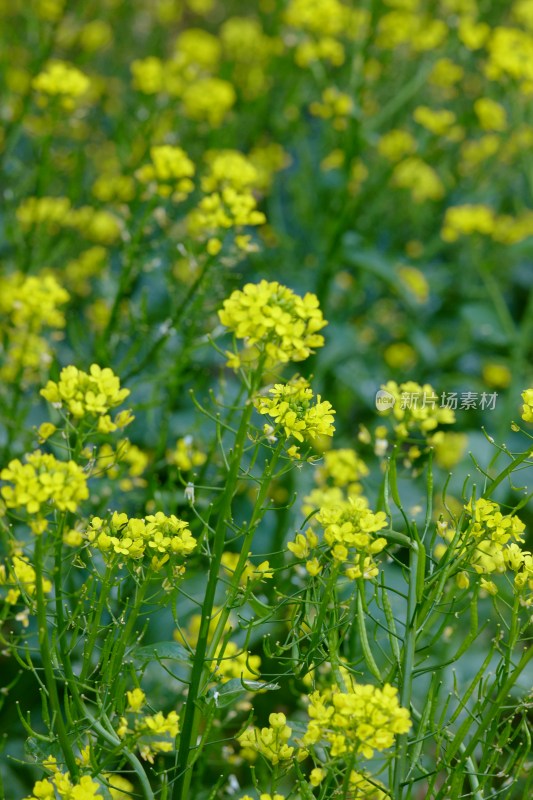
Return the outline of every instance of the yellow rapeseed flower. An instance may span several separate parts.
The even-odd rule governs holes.
[[[365,758],[372,758],[375,750],[381,751],[392,747],[396,735],[408,732],[411,727],[411,723],[408,710],[401,707],[398,700],[398,690],[387,683],[380,689],[372,685],[359,684],[350,679],[345,690],[335,683],[332,688],[321,691],[317,690],[310,695],[308,712],[310,719],[303,740],[304,745],[314,745],[326,741],[330,746],[330,753],[332,758],[360,754]]]
[[[303,298],[297,295],[290,289],[276,282],[268,282],[264,280],[257,284],[247,283],[242,290],[237,290],[224,302],[223,307],[218,313],[221,323],[236,335],[237,339],[244,339],[247,345],[252,347],[257,346],[266,354],[266,366],[282,363],[305,360],[318,347],[324,346],[324,337],[318,333],[327,323],[320,312],[317,296],[308,292]]]
[[[68,366],[62,369],[58,383],[50,380],[40,393],[48,402],[59,408],[64,408],[74,419],[91,418],[98,419],[98,430],[103,433],[109,433],[131,422],[134,417],[128,412],[123,412],[112,421],[108,413],[112,409],[121,404],[130,393],[128,389],[120,388],[120,379],[108,368],[102,368],[92,363],[88,374],[74,366]]]
[[[25,457],[25,464],[18,459],[12,460],[0,473],[0,478],[9,484],[1,488],[1,494],[7,507],[15,509],[23,509],[33,518],[30,524],[35,533],[39,533],[47,527],[42,517],[54,507],[61,511],[76,511],[81,501],[89,497],[85,473],[74,461],[61,462],[52,455],[37,451]]]
[[[302,442],[307,439],[312,441],[321,436],[332,436],[335,429],[333,424],[335,411],[328,401],[322,401],[320,395],[313,403],[314,395],[306,379],[298,378],[286,384],[277,384],[269,390],[270,397],[257,397],[254,403],[259,413],[270,416],[278,427],[282,428],[286,437],[294,437],[297,441]]]
[[[533,387],[524,391],[521,396],[524,402],[521,415],[523,420],[527,422],[533,422]]]
[[[188,523],[178,518],[174,515],[166,516],[160,511],[143,519],[129,518],[126,514],[114,512],[109,520],[93,517],[85,535],[91,545],[102,552],[108,560],[116,555],[121,555],[134,560],[140,560],[146,555],[151,556],[151,567],[157,571],[173,556],[187,556],[196,548],[196,541],[189,529]]]
[[[88,91],[90,87],[90,79],[78,69],[69,63],[59,60],[54,60],[49,62],[43,70],[32,80],[32,88],[42,96],[59,98],[62,106],[67,110],[73,110],[78,102]]]

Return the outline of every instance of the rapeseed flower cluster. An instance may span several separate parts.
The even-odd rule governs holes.
[[[456,125],[456,117],[454,113],[446,109],[436,109],[426,106],[419,106],[414,110],[413,117],[414,121],[436,136],[444,136],[449,139],[453,140],[462,139],[464,136],[464,130],[460,126]]]
[[[362,496],[345,496],[339,487],[324,490],[320,489],[305,499],[311,505],[304,507],[304,512],[313,509],[313,500],[321,504],[317,513],[313,519],[323,530],[323,540],[328,549],[319,546],[320,540],[313,527],[309,527],[304,534],[297,534],[294,541],[288,543],[287,548],[299,559],[306,559],[306,569],[311,576],[317,575],[329,564],[344,566],[345,574],[350,580],[374,578],[378,573],[378,567],[374,560],[374,556],[382,551],[387,543],[386,539],[375,534],[387,526],[387,520],[384,512],[373,512],[368,506],[368,501]]]
[[[313,691],[309,697],[308,715],[310,719],[303,740],[304,746],[325,745],[331,758],[355,755],[372,758],[375,751],[382,751],[393,746],[396,735],[406,733],[411,729],[411,722],[408,710],[401,707],[398,698],[398,690],[387,683],[381,689],[369,684],[358,684],[351,678],[345,690],[336,684],[327,689]]]
[[[26,276],[21,273],[15,273],[1,277],[0,310],[2,314],[9,317],[10,323],[13,327],[39,330],[43,327],[62,328],[65,324],[64,312],[60,307],[69,301],[69,293],[59,285],[55,277],[48,274],[32,276]]]
[[[490,237],[494,241],[501,244],[515,244],[533,236],[533,211],[524,211],[515,217],[498,214],[490,207],[482,204],[466,204],[448,208],[445,214],[441,235],[444,241],[453,243],[463,236],[478,234]]]
[[[146,486],[146,480],[141,477],[149,463],[149,457],[147,453],[131,443],[127,438],[118,442],[116,448],[105,442],[99,449],[96,459],[98,472],[113,480],[119,478],[118,485],[120,490],[124,492],[130,491],[134,488]]]
[[[519,86],[526,95],[530,92],[533,79],[533,68],[532,64],[533,50],[533,37],[530,32],[504,26],[497,26],[491,33],[487,42],[488,58],[486,66],[486,75],[491,80],[505,83],[509,78],[519,82]]]
[[[137,170],[137,177],[142,183],[153,184],[157,193],[162,197],[170,197],[177,201],[185,199],[194,189],[192,178],[195,172],[195,168],[193,163],[182,148],[169,145],[153,146],[150,150],[151,163],[144,166]]]
[[[208,172],[201,178],[201,188],[206,193],[217,191],[229,186],[239,192],[256,189],[260,179],[259,172],[252,160],[238,150],[209,150],[205,157],[208,168]]]
[[[37,15],[39,18],[48,22],[55,22],[59,20],[63,12],[66,0],[36,0],[35,4],[34,4]]]
[[[417,144],[415,139],[409,131],[402,129],[393,129],[381,135],[377,144],[378,153],[389,161],[393,163],[400,161],[406,156],[410,155],[416,150]]]
[[[469,235],[476,233],[490,235],[494,229],[495,221],[495,216],[493,210],[486,206],[481,204],[466,204],[466,205],[451,207],[447,209],[444,220],[441,234],[444,240],[450,242],[456,241],[462,235]]]
[[[452,59],[448,57],[444,57],[438,59],[435,63],[429,75],[429,83],[434,86],[445,90],[445,96],[450,98],[456,96],[456,91],[452,88],[463,79],[465,72],[464,68],[458,64]]]
[[[349,783],[350,800],[382,800],[390,800],[390,795],[386,790],[382,783],[376,780],[371,774],[366,771],[359,772],[355,770],[350,770]],[[312,786],[317,787],[322,783],[328,774],[325,769],[316,767],[311,772],[309,776],[309,781]]]
[[[268,560],[264,561],[256,565],[247,559],[239,579],[240,586],[246,586],[247,584],[273,578],[274,574]],[[240,556],[239,554],[227,551],[222,554],[221,564],[225,572],[232,576],[237,566]]]
[[[529,422],[533,422],[533,388],[529,388],[523,392],[521,396],[524,402],[521,411],[522,411],[521,416],[524,421]]]
[[[448,471],[460,462],[465,452],[468,442],[468,437],[465,433],[442,431],[438,431],[428,438],[428,443],[433,449],[436,464],[442,468]]]
[[[68,261],[62,271],[62,277],[67,288],[73,293],[85,297],[89,296],[91,292],[93,279],[100,276],[104,270],[108,257],[108,251],[100,245],[97,245],[82,251],[77,257]]]
[[[22,593],[29,596],[30,598],[34,597],[36,590],[36,573],[28,558],[20,554],[14,554],[6,569],[6,565],[0,565],[0,586],[10,586],[4,600],[7,604],[14,605],[18,602]],[[42,578],[42,588],[44,593],[51,592],[52,584],[48,579]]]
[[[495,501],[479,498],[475,502],[471,501],[465,506],[468,524],[456,545],[456,552],[462,558],[466,558],[468,564],[480,575],[495,574],[502,574],[509,570],[514,573],[514,585],[519,591],[526,586],[533,590],[533,557],[531,553],[523,549],[525,525],[517,515],[502,513],[500,506]],[[439,532],[449,543],[456,537],[454,531],[448,528],[447,523],[439,523]],[[467,587],[469,582],[467,572],[461,572],[458,579]],[[447,549],[444,545],[437,548],[436,553],[438,557],[445,554]],[[487,584],[490,588],[494,587],[494,594],[497,590],[494,585]]]
[[[128,741],[129,746],[134,745],[139,751],[142,758],[152,764],[154,763],[154,757],[159,753],[165,753],[173,751],[175,747],[175,740],[179,732],[179,716],[176,711],[171,711],[166,715],[160,711],[152,715],[142,714],[146,701],[145,693],[141,689],[137,688],[126,693],[128,703],[126,712],[132,719],[122,715],[117,732],[120,738]]]
[[[0,350],[3,354],[2,363],[0,367],[0,379],[11,382],[17,379],[28,381],[38,379],[39,375],[49,364],[52,358],[50,347],[43,333],[47,328],[58,331],[65,327],[65,315],[61,307],[69,301],[69,294],[52,275],[46,274],[27,276],[17,272],[0,278],[0,314],[2,318],[0,329],[3,335]]]
[[[43,99],[53,97],[58,98],[63,108],[69,111],[73,110],[90,88],[90,80],[85,74],[71,64],[57,59],[48,63],[44,69],[32,80],[32,87]]]
[[[294,59],[297,66],[305,69],[319,61],[323,61],[335,67],[341,66],[346,58],[346,39],[357,40],[364,39],[370,20],[370,15],[366,9],[354,9],[338,0],[290,0],[284,14],[284,19],[292,34],[287,40],[294,46]]]
[[[333,424],[335,411],[328,401],[322,401],[320,395],[315,398],[309,383],[303,378],[296,378],[286,384],[277,384],[269,390],[269,397],[259,396],[254,401],[254,405],[260,414],[269,416],[273,421],[275,426],[274,431],[269,433],[271,437],[280,428],[287,438],[292,437],[302,444],[305,440],[313,442],[319,437],[324,436],[332,437],[335,429]]]
[[[258,728],[253,726],[246,729],[237,739],[242,749],[242,756],[248,760],[255,760],[257,753],[261,755],[273,765],[286,762],[293,758],[295,747],[287,744],[292,734],[292,730],[287,724],[286,716],[282,713],[270,713],[269,718],[269,727]]]
[[[222,638],[213,655],[213,669],[211,678],[222,683],[232,679],[256,680],[260,674],[261,662],[261,657],[244,649],[236,642],[228,638],[234,628],[234,624],[229,618],[224,624]],[[174,633],[174,640],[192,649],[196,647],[200,631],[201,621],[201,614],[194,614],[190,619],[186,629],[176,629]],[[268,562],[264,562],[254,569],[253,565],[248,563],[245,570],[248,574],[246,581],[258,581],[265,577],[272,577],[267,568]],[[222,608],[214,607],[208,630],[207,642],[211,643],[219,622],[219,618]],[[232,570],[235,564],[232,554],[224,554],[223,561],[224,571]]]
[[[171,58],[166,60],[151,56],[133,61],[131,67],[134,88],[141,93],[149,95],[167,95],[180,99],[183,114],[191,120],[201,123],[206,123],[212,128],[219,127],[237,100],[236,92],[232,83],[214,74],[218,69],[221,53],[221,45],[217,38],[206,31],[199,29],[190,29],[180,34],[175,43],[175,52]]]
[[[88,498],[87,478],[81,467],[71,460],[66,462],[58,461],[52,454],[45,454],[38,450],[31,454],[25,456],[25,464],[18,459],[12,460],[0,473],[0,479],[8,483],[0,489],[0,493],[7,508],[25,510],[30,517],[29,525],[34,533],[39,534],[46,530],[48,526],[45,516],[53,509],[75,512],[82,501]]]
[[[445,188],[438,174],[432,167],[417,156],[411,156],[401,161],[395,166],[392,177],[392,183],[395,187],[408,190],[415,203],[422,203],[428,200],[436,201],[442,199],[445,194]]]
[[[135,561],[142,560],[146,556],[152,556],[151,563],[152,569],[158,570],[173,556],[187,557],[196,548],[196,542],[189,529],[188,523],[173,515],[165,516],[161,511],[144,519],[130,518],[124,513],[114,512],[109,520],[93,517],[85,534],[91,546],[101,551],[108,560],[117,556],[124,556]]]
[[[182,95],[183,105],[186,116],[193,120],[208,122],[211,127],[215,128],[220,126],[228,113],[235,104],[237,97],[233,85],[227,81],[216,77],[206,77],[199,80],[185,88]]]
[[[207,250],[210,255],[217,255],[223,246],[219,237],[224,235],[231,229],[241,230],[247,227],[254,227],[262,225],[267,221],[263,212],[257,209],[257,202],[253,194],[249,191],[238,191],[232,187],[228,186],[220,191],[205,195],[187,217],[187,228],[190,235],[203,241],[207,240]],[[235,236],[235,244],[242,250],[249,250],[250,238],[242,233]]]
[[[69,774],[62,772],[56,768],[54,774],[42,780],[37,781],[33,788],[33,793],[24,800],[56,800],[57,797],[61,800],[91,800],[94,798],[103,798],[104,795],[101,784],[94,780],[88,775],[81,776],[78,782],[73,782]]]
[[[246,228],[262,226],[267,221],[264,213],[257,208],[256,190],[268,183],[269,174],[265,174],[265,164],[256,167],[251,158],[237,150],[209,150],[205,156],[207,171],[201,179],[201,187],[204,194],[197,205],[189,214],[187,220],[188,231],[194,237],[207,242],[207,250],[210,255],[217,255],[223,244],[221,240],[230,230],[234,230],[234,242],[238,250],[245,251],[254,249],[250,235],[243,232]]]
[[[507,127],[507,115],[505,107],[488,97],[482,97],[475,101],[474,106],[474,110],[479,120],[480,125],[483,130],[490,131],[505,131]]]
[[[108,412],[122,403],[130,395],[130,390],[120,387],[120,379],[108,368],[102,368],[93,363],[87,373],[74,366],[67,366],[61,370],[59,381],[49,381],[40,393],[45,399],[57,408],[65,409],[68,414],[76,420],[88,420],[97,422],[97,430],[101,433],[110,433],[129,424],[134,419],[130,411],[120,412],[113,421]]]
[[[192,436],[186,436],[177,440],[175,450],[167,452],[167,461],[176,466],[180,471],[187,472],[195,467],[199,467],[206,463],[207,459],[207,455],[203,452],[195,447]]]
[[[57,232],[62,225],[68,224],[69,215],[71,212],[71,201],[66,197],[54,197],[42,196],[40,197],[29,197],[22,201],[19,205],[16,213],[17,219],[23,228],[28,229],[35,226],[45,225],[53,232]]]
[[[17,219],[23,229],[27,230],[41,225],[51,234],[56,234],[63,228],[77,232],[95,243],[105,246],[114,244],[121,237],[121,224],[117,217],[106,209],[97,209],[87,205],[77,208],[73,208],[69,199],[65,197],[29,197],[20,203],[16,212]]]
[[[375,534],[387,526],[387,520],[384,512],[371,512],[364,497],[350,498],[340,505],[327,505],[321,508],[316,516],[316,522],[324,528],[324,540],[331,549],[331,555],[335,560],[343,562],[347,560],[350,551],[354,548],[356,552],[353,566],[347,568],[346,573],[349,578],[353,579],[374,577],[377,573],[377,568],[372,561],[372,556],[382,551],[386,545],[386,540],[382,537],[376,537]]]
[[[272,77],[268,70],[269,62],[273,56],[283,52],[283,44],[279,38],[267,35],[264,31],[260,21],[254,17],[238,16],[231,16],[220,27],[219,33],[223,51],[225,57],[233,62],[232,81],[246,99],[251,100],[264,94],[272,85]]]
[[[322,94],[321,101],[315,101],[311,103],[309,109],[312,115],[319,117],[325,120],[332,120],[333,127],[337,130],[344,130],[347,126],[346,118],[353,112],[353,103],[352,98],[348,94],[341,92],[333,87],[327,87]]]
[[[516,515],[502,514],[498,503],[480,498],[474,504],[470,503],[465,507],[471,518],[468,535],[477,543],[470,562],[478,574],[502,573],[508,569],[515,573],[514,583],[518,591],[527,585],[533,590],[533,556],[521,547],[524,537],[525,525]]]
[[[455,415],[452,408],[441,406],[440,398],[429,384],[420,385],[412,380],[399,385],[394,381],[390,381],[380,388],[389,393],[393,399],[392,407],[380,412],[381,416],[393,416],[396,421],[393,428],[400,439],[404,439],[416,433],[426,435],[442,424],[452,424],[455,420]]]
[[[102,777],[105,782],[112,800],[130,800],[135,788],[131,782],[122,775],[105,773],[102,773]]]
[[[102,169],[92,186],[92,193],[96,199],[102,203],[120,203],[129,204],[134,200],[137,194],[137,189],[135,178],[131,175],[122,174],[114,164],[107,168],[102,165]]]
[[[342,488],[346,487],[348,495],[359,495],[362,490],[360,479],[368,475],[369,469],[362,459],[357,455],[356,451],[350,448],[338,448],[325,451],[322,462],[315,472],[315,479],[319,486],[331,485]]]
[[[378,45],[386,50],[394,50],[402,46],[416,53],[421,53],[438,48],[446,39],[448,31],[447,27],[443,21],[438,19],[433,19],[416,7],[406,8],[399,7],[383,15],[379,20],[377,40]]]
[[[235,334],[236,338],[245,340],[246,347],[258,348],[266,357],[266,367],[291,361],[302,361],[314,352],[314,348],[324,346],[324,337],[318,333],[327,323],[320,312],[317,296],[308,292],[303,298],[279,283],[263,280],[259,284],[247,283],[242,290],[236,290],[223,302],[223,307],[218,313],[220,322]],[[239,365],[238,357],[232,357],[231,365]]]
[[[390,800],[391,797],[382,784],[365,771],[360,772],[353,770],[350,773],[349,784],[350,798],[353,800]]]

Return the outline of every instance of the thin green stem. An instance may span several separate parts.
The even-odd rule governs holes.
[[[47,602],[44,595],[43,584],[43,534],[36,536],[34,552],[34,562],[39,646],[42,660],[49,702],[52,709],[54,725],[69,773],[75,780],[79,772],[69,736],[64,722],[51,655],[50,646],[48,638],[47,615]]]
[[[377,680],[381,681],[381,673],[370,648],[365,622],[364,595],[364,586],[358,585],[357,592],[357,624],[361,646],[363,653],[364,659],[368,669]]]
[[[320,640],[325,619],[332,595],[335,601],[335,587],[340,565],[336,561],[328,577],[316,619],[313,625],[313,631],[307,655],[303,661],[300,677],[304,677],[306,673],[308,673],[311,666],[316,649]]]
[[[84,647],[83,660],[79,681],[83,683],[87,676],[91,665],[91,659],[100,631],[100,623],[105,605],[109,596],[110,591],[113,584],[112,579],[114,568],[108,564],[103,579],[100,586],[100,592],[97,605],[92,617],[90,628],[90,632]]]
[[[167,328],[152,344],[149,349],[136,366],[125,373],[123,380],[126,381],[137,375],[141,374],[145,368],[152,362],[159,350],[168,339],[172,331],[180,322],[185,312],[190,315],[190,305],[203,283],[209,272],[210,268],[214,262],[214,258],[207,258],[199,274],[188,290],[182,301],[177,307],[173,313]]]
[[[489,498],[500,483],[507,477],[522,463],[532,456],[533,456],[533,450],[529,449],[511,462],[497,477],[493,479],[489,487],[485,491],[482,496],[485,498]]]
[[[115,645],[111,654],[110,665],[107,671],[106,680],[110,686],[115,681],[121,669],[124,656],[132,634],[148,587],[149,579],[145,576],[143,581],[137,585],[134,602],[130,610],[126,624]]]
[[[412,542],[409,557],[409,581],[404,644],[401,655],[400,701],[403,708],[410,709],[411,701],[413,674],[417,633],[417,615],[418,601],[417,588],[419,549],[416,542]],[[394,794],[395,800],[401,800],[404,795],[404,782],[408,767],[407,751],[408,747],[408,733],[398,735],[396,750],[396,757],[394,765]]]
[[[144,794],[145,800],[156,800],[144,768],[138,758],[125,746],[117,735],[107,730],[94,716],[86,707],[84,712],[91,724],[92,729],[96,731],[104,740],[116,747],[120,747],[122,752],[131,765],[141,785]]]
[[[241,549],[238,561],[235,567],[232,580],[223,609],[220,614],[214,634],[212,638],[209,655],[214,656],[216,652],[219,658],[223,657],[223,651],[217,653],[220,641],[224,634],[225,627],[235,601],[240,590],[240,580],[246,564],[255,531],[264,511],[264,505],[270,486],[272,477],[285,441],[281,440],[274,452],[271,459],[264,472],[260,489],[257,496]]]
[[[249,423],[254,408],[250,400],[244,410],[236,437],[234,448],[214,536],[214,545],[209,574],[202,610],[202,615],[197,645],[192,667],[190,684],[182,722],[179,748],[177,758],[175,782],[171,800],[187,800],[192,773],[190,766],[191,752],[191,744],[197,727],[199,710],[198,701],[205,665],[209,634],[221,561],[225,546],[227,521],[231,514],[231,507],[239,476],[240,469]]]

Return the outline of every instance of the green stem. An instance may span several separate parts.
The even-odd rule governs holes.
[[[129,243],[125,249],[123,259],[123,263],[119,278],[117,291],[114,298],[110,313],[109,319],[101,336],[99,345],[103,350],[103,354],[107,353],[108,345],[111,336],[114,331],[115,325],[122,300],[130,290],[135,277],[135,259],[144,234],[144,227],[154,208],[155,204],[155,200],[151,200],[141,217],[135,232],[132,236]]]
[[[225,627],[235,601],[240,590],[240,580],[246,564],[255,532],[264,510],[264,505],[271,483],[271,479],[284,444],[283,438],[278,444],[264,473],[261,485],[244,539],[238,561],[235,567],[231,585],[223,608],[220,614],[215,631],[212,638],[209,655],[214,658],[221,640],[224,635]],[[224,654],[223,650],[216,655],[221,660]],[[209,658],[205,669],[211,669],[211,663]]]
[[[240,425],[236,436],[234,450],[227,478],[222,502],[219,511],[214,537],[214,547],[202,610],[202,615],[197,645],[192,667],[191,677],[181,730],[180,741],[177,759],[175,781],[171,780],[174,785],[172,800],[187,800],[192,773],[190,766],[191,754],[191,743],[197,727],[199,710],[197,704],[204,671],[209,635],[209,628],[211,623],[220,566],[225,546],[227,521],[231,513],[231,507],[238,480],[247,432],[253,408],[250,398],[241,418]]]
[[[368,669],[377,680],[381,681],[382,677],[381,672],[375,660],[369,644],[364,617],[365,616],[364,603],[364,587],[358,585],[357,592],[357,623],[362,651],[363,651],[364,659]]]
[[[39,645],[44,672],[49,701],[53,712],[53,719],[59,741],[69,773],[75,780],[79,772],[69,736],[65,726],[51,656],[47,625],[47,602],[44,595],[43,584],[43,534],[36,536],[34,552],[34,561]]]
[[[495,478],[493,480],[490,485],[485,491],[482,496],[486,498],[490,497],[499,484],[507,477],[523,462],[533,455],[533,450],[530,449],[521,454],[520,456],[515,459]]]
[[[341,793],[341,797],[345,800],[350,800],[353,796],[350,792],[350,781],[351,773],[354,767],[355,763],[355,755],[351,755],[347,760],[345,768],[345,773]]]
[[[149,581],[146,576],[141,584],[137,584],[137,588],[134,603],[130,611],[127,622],[123,631],[116,642],[110,660],[110,665],[106,679],[110,686],[115,680],[122,666],[124,655],[138,617],[139,612],[145,596]]]
[[[80,674],[80,682],[83,682],[87,676],[91,665],[91,658],[100,630],[100,620],[112,586],[112,577],[114,570],[112,566],[108,565],[100,587],[100,593],[96,609],[92,617],[90,632],[89,636],[85,643],[82,666]]]
[[[472,800],[485,800],[480,790],[480,785],[477,777],[478,771],[474,760],[470,756],[465,758],[465,768],[468,775],[470,784],[472,791]],[[423,732],[425,723],[424,716],[412,708],[413,717],[421,724],[419,727],[419,734]],[[454,741],[454,735],[446,729],[441,729],[444,736],[448,741]],[[458,747],[459,750],[463,755],[466,749],[465,745],[461,742]],[[418,759],[421,749],[421,743],[416,747]]]
[[[181,321],[184,313],[187,312],[190,318],[191,314],[190,306],[195,296],[200,289],[211,267],[214,262],[214,258],[208,258],[204,264],[200,273],[190,287],[185,296],[172,315],[168,327],[153,343],[148,351],[142,358],[138,364],[124,375],[123,381],[129,380],[133,377],[142,373],[146,366],[152,362],[159,350],[168,339],[172,332]]]
[[[76,690],[76,679],[73,673],[70,657],[65,639],[66,633],[66,628],[63,604],[63,585],[62,564],[63,544],[62,540],[64,527],[66,520],[66,514],[63,514],[56,533],[54,577],[55,603],[56,616],[58,633],[57,638],[61,660],[64,671],[67,687],[73,697]]]
[[[140,761],[130,750],[125,747],[119,737],[111,734],[99,723],[92,717],[79,693],[78,683],[73,672],[69,654],[65,645],[64,637],[61,633],[64,629],[64,616],[61,604],[62,597],[61,574],[61,565],[58,566],[58,554],[62,553],[60,537],[56,546],[56,566],[55,575],[56,609],[58,619],[60,652],[68,686],[81,720],[90,719],[93,729],[101,736],[118,748],[131,765],[138,778],[144,793],[145,800],[154,800],[154,796],[146,773]],[[98,630],[98,622],[101,616],[100,602],[96,616],[95,625],[91,633]],[[101,596],[107,597],[107,593],[103,592]],[[81,683],[83,679],[80,674],[79,682]],[[92,647],[88,652],[90,657]]]
[[[520,661],[514,670],[509,676],[501,688],[498,694],[490,706],[489,710],[476,729],[476,732],[469,743],[462,752],[464,758],[471,757],[474,751],[481,741],[483,735],[492,722],[495,716],[501,712],[506,703],[510,691],[515,684],[519,676],[533,657],[533,647],[527,647]],[[453,736],[452,745],[447,754],[448,761],[453,759],[457,751],[461,749],[462,737]]]
[[[417,606],[418,602],[417,589],[419,550],[417,543],[412,541],[409,556],[409,581],[406,620],[404,645],[402,650],[401,659],[400,700],[402,707],[410,709],[411,701],[413,673],[417,633]],[[407,761],[408,733],[400,735],[397,740],[396,751],[397,755],[394,764],[394,794],[395,800],[401,800],[404,795],[403,786],[408,765]]]
[[[115,747],[120,747],[123,754],[130,763],[138,778],[144,793],[145,800],[155,800],[154,794],[144,768],[138,758],[127,748],[123,744],[119,737],[115,734],[107,730],[91,713],[88,709],[85,709],[86,718],[90,721],[92,729],[96,731],[102,738]]]
[[[335,587],[340,566],[337,561],[332,568],[325,587],[317,617],[313,626],[313,632],[309,646],[309,650],[303,661],[302,668],[298,677],[302,678],[308,673],[312,664],[314,654],[319,642],[330,600],[332,593],[335,601]]]

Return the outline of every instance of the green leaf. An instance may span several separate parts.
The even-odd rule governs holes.
[[[274,683],[266,683],[262,681],[252,680],[243,680],[236,678],[228,681],[220,686],[211,688],[207,694],[208,699],[212,699],[217,707],[224,707],[233,704],[239,695],[244,695],[250,692],[267,691],[267,690],[274,691],[280,688],[278,684]]]
[[[25,751],[30,758],[40,765],[51,756],[55,758],[60,765],[63,760],[61,748],[55,739],[51,741],[46,741],[44,738],[39,740],[33,737],[29,737],[25,742],[24,747]]]
[[[135,652],[134,657],[145,664],[151,661],[159,661],[163,659],[171,660],[183,663],[190,663],[190,655],[185,647],[180,643],[173,641],[166,641],[147,645],[137,648]]]

